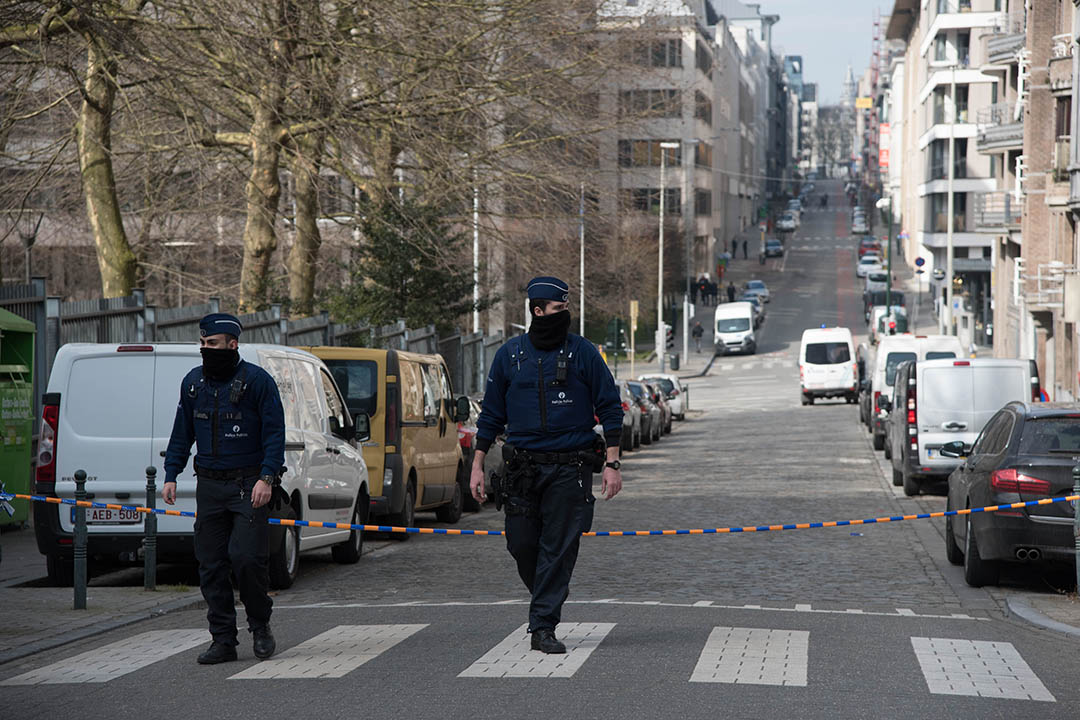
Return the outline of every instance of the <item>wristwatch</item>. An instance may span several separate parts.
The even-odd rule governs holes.
[[[605,463],[605,467],[611,468],[617,471],[619,471],[621,467],[621,462],[617,460],[615,461],[610,461]]]

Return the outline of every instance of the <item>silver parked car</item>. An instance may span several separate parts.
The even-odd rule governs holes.
[[[618,380],[616,384],[619,390],[623,413],[623,427],[620,446],[620,454],[625,451],[630,451],[640,447],[642,439],[642,411],[628,385],[628,381]]]
[[[650,444],[655,440],[659,440],[662,434],[662,427],[664,420],[662,410],[650,398],[651,393],[645,384],[637,381],[627,381],[628,386],[642,412],[642,428],[641,440],[642,444]]]

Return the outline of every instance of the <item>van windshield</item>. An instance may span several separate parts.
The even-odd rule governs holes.
[[[892,386],[894,382],[897,366],[902,362],[910,360],[917,360],[917,355],[913,352],[893,352],[888,354],[886,359],[885,378],[886,385]]]
[[[750,329],[750,323],[749,318],[742,317],[740,318],[722,318],[717,320],[717,333],[723,333],[743,332]]]
[[[375,415],[377,407],[378,371],[377,362],[370,360],[324,360],[343,395],[351,415],[363,412],[370,417]]]
[[[810,364],[821,365],[846,363],[851,360],[849,348],[846,342],[827,342],[825,343],[810,343],[806,347],[805,361]]]

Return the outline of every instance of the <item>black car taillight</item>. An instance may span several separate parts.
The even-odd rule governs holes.
[[[55,492],[56,464],[59,406],[60,397],[58,393],[47,393],[43,398],[42,423],[38,443],[38,452],[35,476],[35,492],[39,494]]]

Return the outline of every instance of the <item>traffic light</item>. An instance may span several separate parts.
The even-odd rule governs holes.
[[[665,348],[668,350],[673,350],[675,346],[675,336],[673,327],[670,325],[664,324],[665,336]]]

